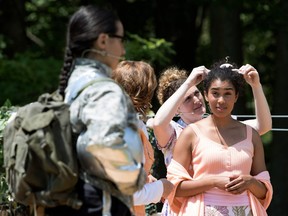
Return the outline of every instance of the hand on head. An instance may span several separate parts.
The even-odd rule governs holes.
[[[191,86],[196,85],[198,85],[205,77],[210,70],[208,69],[204,66],[201,66],[194,68],[190,74],[187,79],[187,81]]]
[[[243,74],[245,80],[249,85],[254,86],[259,85],[260,83],[259,73],[257,71],[254,67],[248,64],[246,64],[239,68],[239,72]]]
[[[246,82],[253,87],[256,86],[260,85],[260,80],[259,75],[257,71],[254,67],[249,64],[247,64],[242,66],[238,69],[232,69],[232,70],[237,72],[241,74],[243,74],[243,76]],[[220,68],[228,67],[232,67],[234,66],[228,63],[225,63],[220,66]]]
[[[259,85],[260,83],[261,85],[258,71],[252,66],[249,64],[247,64],[242,66],[238,69],[234,69],[232,70],[242,74],[246,82],[253,87]],[[194,68],[190,74],[187,79],[187,81],[191,86],[196,85],[198,85],[206,76],[210,71],[209,69],[208,69],[204,66],[200,66],[195,68]],[[232,67],[234,66],[228,63],[224,63],[226,64],[222,64],[220,67]]]

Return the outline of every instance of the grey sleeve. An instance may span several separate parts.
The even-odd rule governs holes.
[[[136,114],[131,107],[133,106],[120,87],[114,83],[110,83],[96,84],[92,86],[84,93],[79,98],[79,104],[83,106],[79,109],[78,116],[83,125],[85,125],[85,129],[78,140],[77,148],[81,156],[80,157],[89,172],[96,176],[103,175],[116,184],[119,190],[126,194],[131,194],[137,189],[139,182],[139,176],[143,170],[142,165],[143,153],[142,144],[137,129],[137,123]],[[87,152],[91,154],[88,159]]]

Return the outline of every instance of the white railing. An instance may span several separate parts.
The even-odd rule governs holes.
[[[256,116],[254,115],[232,115],[240,118],[256,118]],[[288,131],[288,128],[277,128],[272,127],[271,131]],[[288,118],[288,115],[271,115],[272,119],[275,118]],[[287,126],[288,127],[288,123]]]
[[[232,115],[232,117],[236,119],[239,118],[247,119],[252,118],[256,118],[256,116],[254,115]],[[278,128],[274,128],[273,125],[271,131],[282,131],[287,132],[288,130],[288,128]],[[271,115],[273,121],[273,118],[288,118],[288,115]],[[207,116],[211,114],[207,113],[204,113],[206,114],[203,114],[203,118],[207,117]],[[146,117],[151,118],[155,117],[153,116],[155,115],[149,115]],[[288,123],[287,122],[287,127],[288,127]]]

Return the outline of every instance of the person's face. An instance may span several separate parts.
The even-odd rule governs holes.
[[[103,53],[103,54],[91,51],[89,54],[89,58],[94,58],[102,62],[108,66],[113,70],[114,70],[125,54],[124,43],[123,39],[124,35],[124,31],[122,23],[118,20],[116,23],[116,28],[117,30],[115,34],[101,33],[100,33],[98,37],[95,41],[92,49],[98,50],[98,51]]]
[[[233,110],[235,102],[237,101],[238,96],[235,91],[235,89],[231,82],[226,80],[227,81],[222,81],[218,79],[215,79],[211,84],[208,90],[208,94],[206,91],[205,94],[205,98],[208,102],[212,113],[217,116],[224,116],[231,115],[232,110]]]
[[[187,124],[192,123],[201,119],[203,114],[206,112],[205,103],[202,95],[198,88],[196,86],[192,86],[187,92],[184,97],[183,103],[180,105],[178,111],[180,115],[181,113],[181,117]]]
[[[107,41],[106,52],[108,53],[107,60],[107,65],[111,67],[113,69],[115,69],[120,60],[121,59],[119,59],[112,57],[114,56],[119,57],[123,57],[125,55],[124,40],[123,42],[124,34],[124,29],[122,24],[119,20],[116,24],[117,31],[116,33],[112,35],[108,35]],[[109,54],[112,55],[114,55],[112,56],[109,56]]]

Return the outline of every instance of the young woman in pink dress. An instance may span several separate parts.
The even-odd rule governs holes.
[[[234,119],[231,115],[235,104],[245,81],[241,72],[229,64],[219,65],[214,66],[204,79],[204,95],[209,105],[210,110],[212,114],[205,118],[187,126],[182,132],[178,139],[173,152],[173,158],[167,169],[167,178],[173,182],[175,187],[174,191],[168,199],[171,209],[178,215],[217,215],[222,216],[243,215],[248,216],[255,215],[267,215],[266,211],[272,199],[272,186],[270,182],[270,177],[265,165],[264,152],[262,142],[258,133],[254,128]]]
[[[174,67],[168,69],[162,73],[159,80],[159,84],[157,92],[157,96],[161,106],[157,112],[154,119],[150,123],[153,127],[158,146],[163,151],[166,166],[169,165],[173,155],[173,150],[177,140],[183,129],[190,123],[194,123],[203,118],[203,116],[206,112],[205,102],[203,97],[196,85],[205,77],[209,70],[203,66],[201,66],[193,69],[193,70],[189,76],[187,76],[187,72]],[[247,64],[242,66],[239,70],[243,75],[247,83],[251,86],[254,98],[256,117],[255,119],[246,120],[242,122],[249,125],[258,131],[260,135],[264,134],[270,130],[272,126],[272,120],[268,104],[261,85],[259,75],[257,71],[253,66]],[[163,207],[162,215],[173,215],[173,213],[170,209],[167,200],[166,200]],[[177,121],[172,120],[176,115],[180,117]]]

